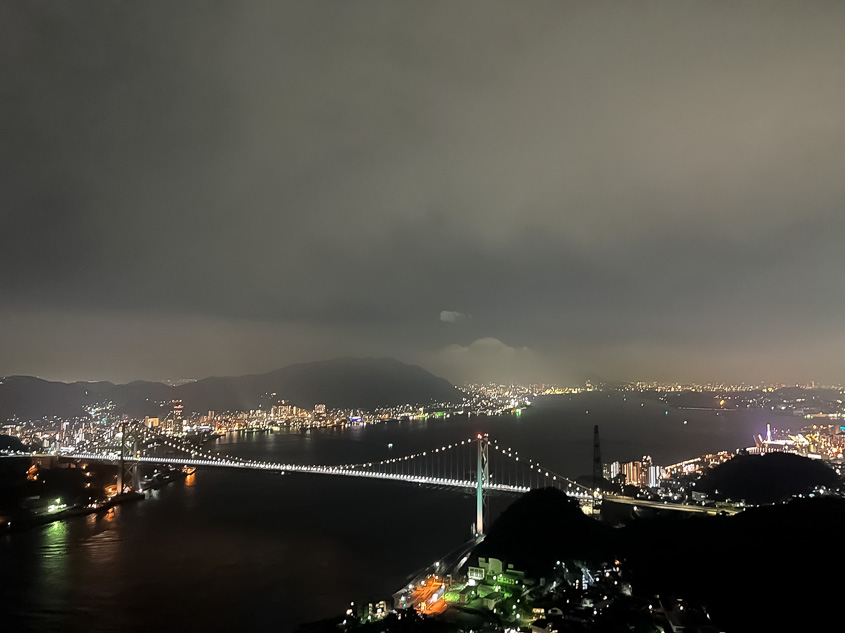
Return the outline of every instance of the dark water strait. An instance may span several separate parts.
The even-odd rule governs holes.
[[[76,518],[0,539],[0,628],[4,631],[291,631],[298,623],[339,614],[350,600],[392,594],[412,573],[467,540],[474,515],[474,498],[465,493],[401,483],[316,475],[208,470],[153,492],[147,500],[117,507],[108,515]],[[635,398],[595,393],[541,398],[524,415],[395,423],[353,429],[229,436],[217,442],[215,451],[257,459],[319,464],[360,462],[398,456],[470,437],[481,431],[563,475],[574,477],[591,472],[593,424],[600,424],[604,462],[637,459],[647,453],[661,466],[707,452],[751,445],[751,433],[764,432],[766,421],[780,426],[790,419],[759,412],[725,413],[669,410]],[[500,513],[512,497],[493,499],[492,514]]]

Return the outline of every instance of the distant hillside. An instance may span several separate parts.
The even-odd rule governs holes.
[[[405,364],[393,359],[350,358],[292,365],[269,373],[231,378],[209,378],[174,388],[175,397],[181,398],[187,411],[216,410],[242,410],[265,406],[278,398],[283,398],[299,406],[310,408],[321,402],[329,407],[370,409],[380,406],[408,403],[424,403],[433,401],[452,402],[460,400],[459,393],[447,380],[435,376],[418,366]]]
[[[14,376],[0,379],[0,421],[16,416],[21,419],[33,419],[48,416],[72,417],[85,415],[85,406],[109,400],[114,403],[117,411],[131,416],[154,415],[161,413],[159,402],[181,398],[186,413],[266,408],[283,399],[297,406],[311,408],[318,403],[325,403],[328,407],[369,409],[402,403],[455,402],[460,400],[460,393],[446,380],[433,375],[422,368],[387,358],[349,358],[298,364],[268,373],[235,377],[213,377],[174,387],[158,383],[138,381],[123,385],[101,382],[58,383],[27,376]]]
[[[0,434],[0,450],[10,451],[22,451],[27,450],[25,446],[19,439],[15,437],[11,437],[7,435]]]

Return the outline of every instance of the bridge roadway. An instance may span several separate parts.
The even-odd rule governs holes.
[[[475,481],[416,475],[408,475],[342,468],[338,467],[274,463],[227,459],[207,459],[139,456],[125,459],[129,464],[134,462],[180,466],[235,468],[279,472],[292,472],[389,480],[475,490],[477,485]],[[76,452],[72,453],[47,454],[53,456],[104,462],[117,464],[120,459],[119,454],[108,454]],[[524,493],[530,491],[530,487],[489,482],[484,485],[484,489],[512,493]],[[565,491],[568,496],[578,499],[587,499],[592,498],[589,494]]]
[[[464,480],[416,475],[406,475],[373,471],[359,471],[340,467],[274,463],[227,459],[228,458],[212,459],[158,457],[140,456],[125,461],[178,466],[185,466],[235,468],[280,472],[294,472],[398,481],[475,490],[478,482],[471,480]],[[741,508],[719,507],[710,507],[645,500],[608,494],[604,494],[600,499],[615,503],[659,510],[670,510],[711,515],[727,514],[732,515],[741,512]],[[120,456],[116,454],[108,454],[75,452],[55,454],[51,453],[36,456],[47,457],[63,457],[112,463],[117,464]],[[530,491],[529,487],[489,482],[484,485],[484,489],[512,493],[524,493]],[[590,494],[564,491],[568,496],[581,500],[592,498]]]
[[[742,511],[740,508],[726,507],[711,507],[683,504],[677,504],[660,501],[652,501],[614,495],[605,494],[602,499],[609,502],[633,505],[635,510],[639,507],[655,509],[656,510],[671,510],[712,515],[726,514],[731,515],[736,514]]]

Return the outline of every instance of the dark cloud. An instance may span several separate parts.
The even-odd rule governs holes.
[[[0,313],[0,373],[117,378],[258,371],[298,360],[348,354],[387,354],[423,363],[457,380],[495,373],[523,379],[568,380],[593,372],[615,377],[841,380],[842,338],[836,316],[845,306],[842,287],[845,186],[845,74],[845,7],[839,2],[639,5],[612,3],[267,3],[10,3],[0,8]],[[453,327],[432,318],[445,308],[474,316]]]

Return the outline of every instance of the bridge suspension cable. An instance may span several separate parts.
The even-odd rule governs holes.
[[[143,440],[132,457],[143,462],[234,467],[279,471],[306,472],[408,481],[427,484],[467,488],[475,488],[480,480],[484,490],[511,492],[523,492],[536,488],[555,487],[571,496],[583,499],[592,497],[592,491],[585,487],[544,467],[540,463],[520,455],[518,451],[479,434],[476,438],[469,438],[406,455],[374,461],[332,465],[308,465],[252,460],[213,452],[183,439],[159,434],[136,422],[130,425]],[[485,443],[484,474],[480,478],[478,460],[480,442]],[[118,459],[118,454],[85,454],[86,458]]]

